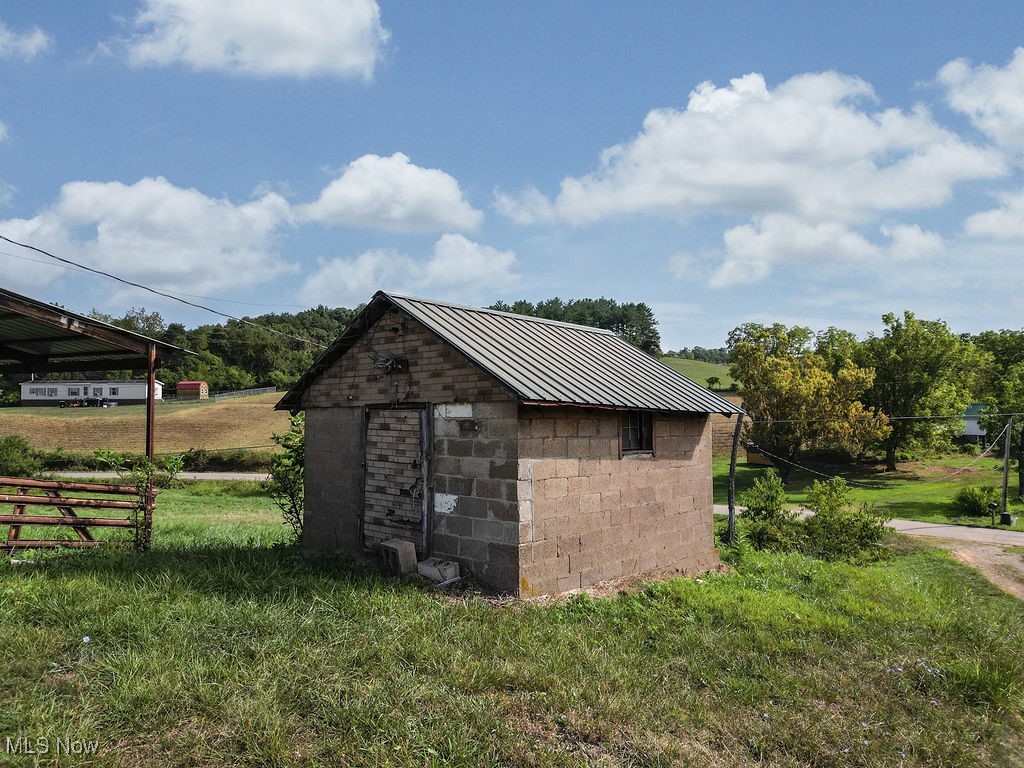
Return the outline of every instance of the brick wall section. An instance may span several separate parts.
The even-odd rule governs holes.
[[[495,380],[412,319],[394,310],[385,314],[363,338],[329,368],[304,392],[302,404],[307,414],[306,515],[305,548],[311,552],[344,551],[357,558],[368,553],[358,532],[364,511],[364,469],[365,451],[364,406],[399,404],[430,404],[432,408],[431,471],[434,503],[432,533],[432,554],[458,561],[463,569],[499,591],[514,591],[518,585],[518,515],[515,496],[518,471],[516,441],[518,433],[516,400]],[[374,366],[374,359],[402,356],[408,360],[408,372],[388,373]]]
[[[706,414],[654,416],[654,453],[619,457],[618,413],[562,408],[520,408],[518,493],[520,517],[520,592],[524,595],[551,593],[589,586],[600,581],[651,571],[699,571],[719,563],[713,544],[710,471],[710,424]]]

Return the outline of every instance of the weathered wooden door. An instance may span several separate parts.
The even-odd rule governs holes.
[[[364,494],[363,541],[365,549],[372,549],[380,542],[394,538],[413,541],[420,556],[428,552],[427,533],[429,529],[427,499],[429,456],[429,423],[426,409],[368,408],[366,423],[366,464]]]

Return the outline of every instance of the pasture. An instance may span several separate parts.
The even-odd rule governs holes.
[[[256,483],[202,483],[166,490],[158,499],[153,550],[41,553],[0,560],[0,741],[70,738],[97,744],[95,754],[61,755],[59,764],[107,766],[817,766],[1012,766],[1024,761],[1024,607],[942,552],[893,535],[885,557],[870,565],[827,564],[800,556],[744,553],[730,572],[607,591],[607,598],[579,595],[548,601],[495,600],[468,589],[443,593],[413,577],[403,581],[353,566],[337,556],[307,562],[285,545],[288,533]],[[3,764],[34,764],[32,755],[7,753]],[[52,752],[38,762],[57,764]]]

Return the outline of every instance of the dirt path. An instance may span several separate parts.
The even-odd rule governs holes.
[[[951,555],[958,560],[975,568],[992,583],[1019,599],[1024,600],[1024,549],[1015,547],[1005,548],[1001,546],[960,541],[947,540],[934,542],[938,546],[949,549]]]

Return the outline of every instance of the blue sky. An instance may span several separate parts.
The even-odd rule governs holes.
[[[907,309],[961,331],[1024,326],[1024,14],[1015,2],[493,2],[318,0],[208,2],[204,0],[38,0],[0,5],[0,234],[235,315],[359,304],[379,288],[484,306],[498,299],[602,296],[650,303],[659,319],[664,348],[723,345],[728,330],[749,320],[879,332],[882,313]],[[0,285],[83,312],[94,307],[115,315],[142,305],[188,326],[217,321],[216,316],[44,261],[37,255],[0,242]]]

